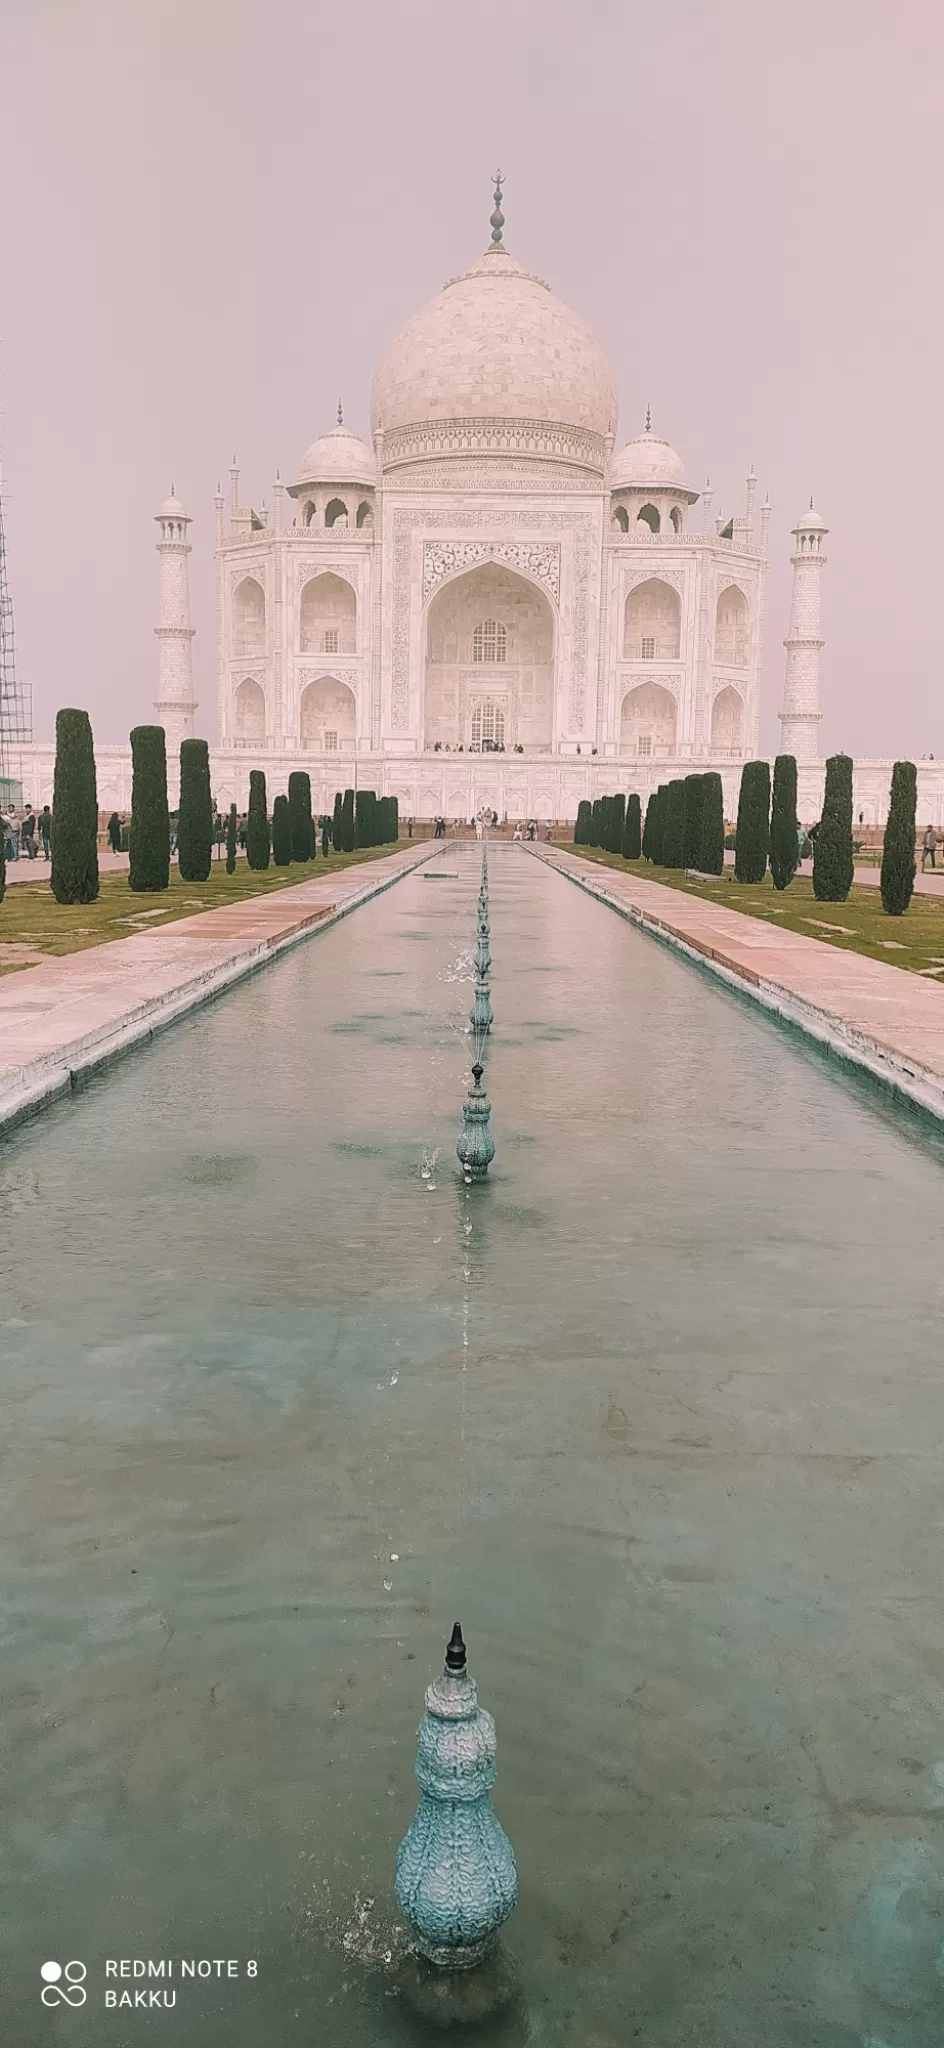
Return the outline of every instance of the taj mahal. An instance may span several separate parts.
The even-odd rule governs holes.
[[[734,815],[741,763],[757,754],[770,505],[748,474],[739,513],[713,513],[711,489],[693,489],[682,459],[646,413],[643,430],[620,442],[616,383],[604,350],[584,322],[505,247],[500,175],[485,253],[409,320],[383,353],[372,382],[370,446],[338,418],[305,449],[293,482],[274,481],[270,509],[244,505],[238,464],[215,497],[218,745],[211,750],[216,802],[246,806],[250,768],[266,767],[271,797],[298,766],[310,771],[315,810],[330,809],[336,788],[358,784],[398,798],[402,816],[470,816],[486,804],[505,817],[574,818],[579,801],[618,787],[646,798],[657,785],[700,764],[721,771],[728,815]],[[820,808],[820,600],[826,525],[811,501],[793,527],[793,596],[786,643],[780,746],[799,760],[801,815],[812,820]],[[160,568],[156,718],[166,728],[171,779],[181,739],[201,731],[193,684],[189,588],[190,516],[173,492],[156,517]],[[130,803],[130,750],[97,746],[100,803],[122,807]],[[883,819],[891,762],[856,763],[856,804],[867,823]],[[52,746],[21,748],[17,768],[34,802],[52,795]],[[940,820],[944,789],[932,763],[921,805]]]

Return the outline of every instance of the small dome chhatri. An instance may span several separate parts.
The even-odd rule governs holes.
[[[170,494],[163,504],[157,518],[171,518],[184,519],[188,518],[185,508],[176,495],[174,486],[172,485]]]
[[[654,434],[651,429],[651,414],[647,411],[646,430],[625,445],[613,459],[610,475],[610,489],[631,488],[631,487],[677,489],[694,498],[698,493],[688,493],[683,462],[667,441]]]
[[[808,510],[799,519],[792,530],[794,534],[805,532],[812,532],[827,533],[828,529],[826,522],[815,508],[811,497]]]
[[[296,484],[288,488],[292,495],[300,486],[311,483],[343,483],[354,482],[373,484],[376,480],[376,462],[372,450],[339,420],[338,424],[313,442],[302,459]],[[339,402],[339,415],[342,409]]]

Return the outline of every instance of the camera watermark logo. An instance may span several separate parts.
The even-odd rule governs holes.
[[[78,2009],[85,2004],[87,1995],[84,1985],[86,1965],[78,1960],[72,1960],[64,1966],[52,1959],[43,1963],[40,1972],[43,1983],[41,1998],[44,2005],[51,2007],[63,2003]]]

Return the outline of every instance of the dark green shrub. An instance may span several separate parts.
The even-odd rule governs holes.
[[[264,771],[250,771],[249,800],[247,827],[247,862],[250,869],[257,872],[267,870],[270,859],[270,830],[267,809],[266,780]]]
[[[185,739],[180,746],[180,795],[178,841],[178,864],[181,880],[200,884],[208,879],[211,871],[214,825],[207,741],[198,739]]]
[[[603,829],[604,819],[603,800],[599,798],[593,801],[591,812],[591,822],[589,844],[595,847],[602,847],[603,841]]]
[[[574,831],[574,843],[578,845],[590,845],[590,834],[592,823],[592,808],[589,800],[581,800],[578,804],[577,816]]]
[[[889,813],[884,836],[880,879],[883,908],[888,915],[901,915],[908,909],[912,896],[916,870],[916,808],[917,796],[915,763],[899,761],[894,764],[891,785]]]
[[[682,867],[684,856],[684,826],[685,792],[684,780],[678,778],[668,784],[665,806],[665,816],[660,863],[667,868],[678,869]]]
[[[91,725],[86,711],[65,708],[58,713],[56,723],[56,752],[54,777],[51,885],[56,900],[61,903],[86,903],[95,900],[100,892],[97,847],[98,814],[96,776]]]
[[[342,849],[346,854],[355,851],[356,842],[355,821],[355,798],[353,789],[347,789],[344,794],[342,806]]]
[[[641,807],[639,795],[632,792],[627,798],[624,831],[621,851],[624,859],[638,861],[641,855]]]
[[[399,799],[394,795],[390,799],[391,810],[390,829],[390,839],[392,843],[399,843]]]
[[[769,850],[770,869],[775,890],[783,890],[791,882],[799,864],[799,830],[796,805],[797,799],[797,771],[795,757],[779,754],[775,760]]]
[[[332,835],[332,842],[335,853],[340,853],[343,849],[344,822],[343,815],[343,798],[341,792],[336,792],[333,810]]]
[[[292,864],[292,826],[290,808],[287,795],[281,794],[274,799],[272,822],[272,848],[274,865],[282,867]]]
[[[624,793],[618,793],[609,798],[609,808],[607,842],[607,849],[611,854],[621,855],[625,823],[625,811],[626,799]]]
[[[170,835],[168,810],[165,732],[161,726],[138,726],[130,732],[132,763],[132,813],[129,840],[130,863],[129,886],[133,892],[156,892],[168,889],[170,865]]]
[[[763,880],[766,872],[769,842],[770,796],[770,770],[767,761],[752,761],[744,764],[741,775],[735,849],[735,876],[739,882],[756,884]]]
[[[725,851],[736,851],[736,833],[732,832],[726,832],[724,840],[724,847]]]
[[[327,859],[332,849],[331,827],[326,815],[322,822],[321,833],[322,856]]]
[[[231,875],[235,873],[237,860],[237,836],[238,826],[237,807],[233,802],[228,813],[226,832],[226,872]]]
[[[292,861],[300,863],[308,861],[314,857],[315,851],[314,827],[312,818],[310,777],[306,771],[293,771],[288,778],[288,799],[292,839]]]
[[[377,826],[376,814],[377,802],[375,791],[360,788],[355,795],[355,844],[357,848],[365,848],[379,843],[376,836]]]
[[[846,900],[853,882],[854,864],[852,843],[853,767],[851,757],[840,754],[827,759],[823,810],[814,846],[813,869],[813,890],[817,901],[838,902]]]
[[[702,775],[703,788],[700,843],[696,865],[702,873],[721,875],[724,871],[724,852],[725,848],[723,784],[720,774],[712,771]]]
[[[650,857],[654,865],[662,864],[668,797],[668,784],[659,786],[656,792],[656,808],[652,827],[651,852]]]
[[[658,804],[657,792],[651,792],[647,802],[641,842],[641,856],[649,862],[652,858],[652,849],[653,831]]]
[[[700,849],[704,785],[704,777],[700,774],[690,774],[684,778],[685,801],[683,827],[683,864],[686,869],[697,868]]]

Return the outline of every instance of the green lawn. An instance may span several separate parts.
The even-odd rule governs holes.
[[[715,882],[691,882],[681,871],[661,868],[642,860],[631,863],[594,848],[570,845],[565,849],[595,864],[657,882],[686,894],[705,897],[745,914],[767,920],[823,942],[944,981],[944,900],[915,893],[908,911],[901,917],[888,917],[883,911],[878,886],[855,886],[843,903],[820,903],[814,898],[810,873],[799,874],[784,892],[775,892],[769,873],[760,885],[739,884],[730,869]]]
[[[48,879],[27,883],[11,882],[0,906],[0,975],[33,964],[30,955],[66,955],[261,894],[270,893],[391,854],[397,847],[387,845],[314,861],[260,872],[250,871],[242,855],[232,876],[226,874],[225,860],[214,861],[210,878],[203,884],[184,883],[173,866],[167,892],[132,894],[125,873],[103,873],[98,900],[88,905],[64,906],[55,902]]]

